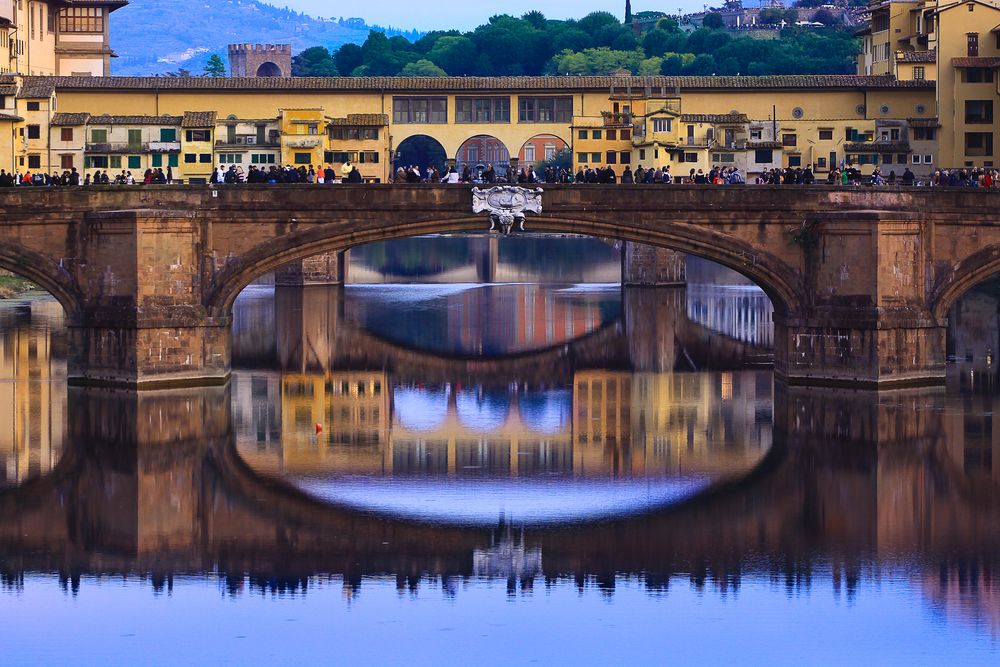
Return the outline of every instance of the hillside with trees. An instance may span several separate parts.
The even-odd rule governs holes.
[[[291,43],[294,53],[316,44],[322,44],[329,48],[337,48],[343,44],[364,42],[371,30],[384,31],[391,35],[402,34],[416,40],[422,33],[369,26],[359,19],[317,18],[284,8],[279,8],[252,0],[217,0],[194,5],[184,0],[138,0],[113,13],[111,23],[111,43],[119,57],[111,63],[115,75],[149,75],[183,71],[202,72],[212,54],[220,54],[225,60],[228,43]]]
[[[537,10],[519,17],[499,14],[470,32],[432,31],[413,41],[403,36],[389,36],[380,32],[370,32],[362,44],[347,44],[332,49],[327,45],[311,47],[293,58],[293,73],[298,76],[329,76],[335,72],[344,76],[536,75],[571,75],[627,73],[645,75],[741,75],[853,73],[858,44],[848,31],[836,28],[784,27],[777,39],[758,39],[726,31],[718,22],[709,20],[710,26],[684,33],[675,19],[664,17],[652,29],[638,36],[610,12],[596,12],[577,20],[550,20]]]

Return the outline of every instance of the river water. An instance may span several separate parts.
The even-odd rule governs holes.
[[[413,249],[353,258],[355,274],[371,280],[345,287],[248,287],[234,309],[234,375],[227,388],[131,393],[66,387],[64,323],[59,305],[42,294],[0,304],[0,582],[4,664],[525,664],[797,663],[996,664],[1000,656],[1000,475],[993,424],[998,405],[995,298],[983,292],[963,300],[949,346],[954,356],[947,387],[876,393],[777,386],[769,369],[771,306],[760,291],[721,272],[691,271],[700,282],[685,289],[620,289],[602,248],[585,247],[586,271],[538,265],[530,250],[487,269],[513,272],[491,284],[444,281],[468,270],[461,257],[433,262],[434,283],[380,285],[386,275],[412,279],[415,268],[400,259]]]

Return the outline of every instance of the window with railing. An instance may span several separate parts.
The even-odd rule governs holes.
[[[103,33],[105,28],[104,7],[71,7],[60,10],[58,19],[59,33]]]

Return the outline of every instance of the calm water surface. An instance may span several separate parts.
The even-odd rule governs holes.
[[[0,608],[4,623],[3,664],[470,664],[859,663],[884,664],[997,664],[1000,654],[1000,484],[994,416],[1000,408],[991,336],[953,332],[955,358],[947,388],[881,393],[789,388],[774,384],[769,368],[770,306],[758,291],[739,285],[693,285],[687,290],[627,290],[577,279],[552,285],[517,283],[291,289],[250,288],[234,311],[234,377],[228,388],[131,393],[65,387],[63,315],[54,300],[42,298],[0,303]],[[990,307],[977,300],[965,304],[962,318],[989,330]]]

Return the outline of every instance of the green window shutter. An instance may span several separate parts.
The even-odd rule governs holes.
[[[139,169],[141,166],[141,160],[140,156],[128,156],[128,160],[127,165],[129,169]]]
[[[179,162],[179,158],[178,154],[174,153],[168,155],[168,166],[173,167],[177,167]]]
[[[89,155],[84,157],[84,168],[87,169],[92,168],[92,159]]]
[[[122,160],[120,154],[115,156],[110,156],[109,160],[110,168],[116,169],[120,169],[122,164]]]
[[[152,167],[162,167],[162,154],[154,153],[152,156]]]
[[[160,128],[160,142],[175,142],[177,136],[175,128]]]

